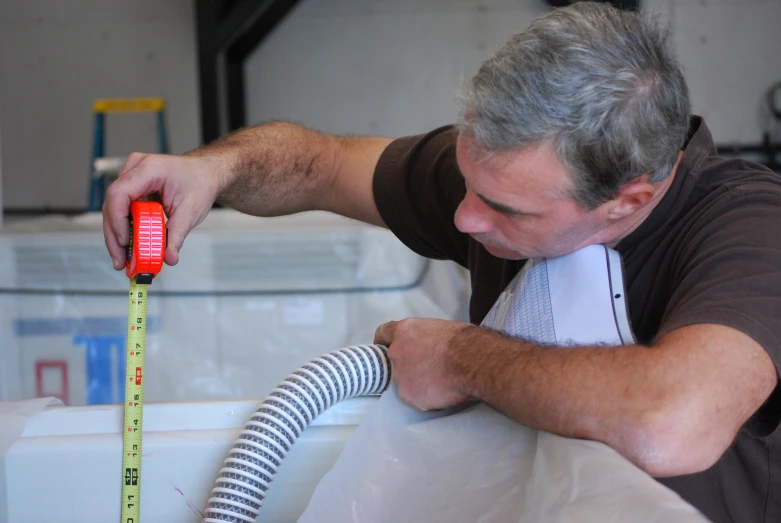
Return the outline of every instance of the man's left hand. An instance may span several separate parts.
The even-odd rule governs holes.
[[[420,410],[437,410],[457,405],[468,399],[469,395],[462,377],[455,375],[448,363],[456,336],[473,325],[466,323],[434,319],[409,318],[401,321],[393,321],[380,325],[376,330],[374,343],[388,346],[388,354],[393,366],[393,378],[396,382],[400,399],[406,403]]]

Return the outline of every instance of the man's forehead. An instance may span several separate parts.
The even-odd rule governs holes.
[[[548,141],[538,142],[522,148],[495,152],[490,152],[480,147],[476,140],[467,133],[461,133],[457,144],[459,165],[464,175],[476,183],[475,176],[486,175],[507,186],[521,185],[544,192],[547,197],[559,199],[571,199],[571,178],[569,172],[560,160],[552,143]]]

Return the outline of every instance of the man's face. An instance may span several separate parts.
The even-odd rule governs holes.
[[[497,153],[486,159],[480,160],[481,151],[470,137],[462,132],[458,139],[456,152],[458,164],[465,179],[467,191],[455,214],[455,224],[461,232],[469,234],[495,256],[508,259],[520,259],[534,257],[553,257],[567,254],[598,241],[608,224],[603,207],[590,211],[584,209],[570,197],[572,185],[570,174],[560,161],[552,145],[547,142],[521,149]]]

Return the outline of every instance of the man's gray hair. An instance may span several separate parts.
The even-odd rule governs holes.
[[[551,139],[564,165],[574,174],[573,197],[583,208],[592,209],[617,196],[620,186],[648,172],[650,181],[661,181],[671,173],[687,136],[691,108],[687,84],[670,47],[670,31],[661,29],[655,18],[617,9],[605,3],[579,2],[568,7],[554,10],[538,19],[525,31],[515,35],[491,58],[484,62],[476,74],[465,86],[460,96],[461,131],[470,134],[484,151],[491,152],[520,148]]]

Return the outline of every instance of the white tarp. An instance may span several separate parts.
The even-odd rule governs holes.
[[[401,403],[393,386],[369,412],[331,471],[322,479],[299,523],[350,523],[478,521],[482,523],[620,523],[702,523],[708,520],[678,496],[603,443],[571,439],[523,426],[483,403],[472,402],[440,413],[422,413]],[[617,253],[601,246],[592,246],[562,258],[531,261],[505,291],[487,317],[485,325],[515,336],[561,345],[599,342],[610,345],[633,343],[626,312],[620,262]]]

